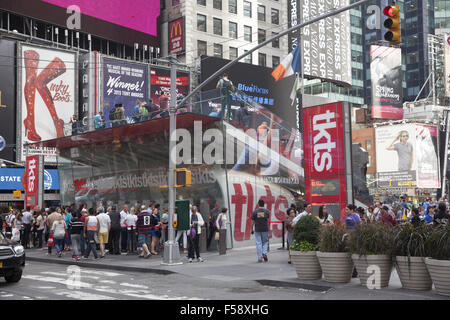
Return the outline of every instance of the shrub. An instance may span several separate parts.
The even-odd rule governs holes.
[[[394,250],[394,255],[398,256],[419,257],[423,257],[427,256],[425,248],[425,243],[430,233],[430,229],[427,225],[422,225],[414,226],[410,224],[405,224],[396,228],[394,242],[395,245]]]
[[[307,241],[303,241],[299,242],[295,240],[294,240],[291,246],[290,245],[290,250],[297,251],[305,252],[316,251],[318,246]]]
[[[324,252],[347,252],[346,230],[344,226],[340,226],[337,224],[332,225],[328,225],[323,227],[320,233],[319,239],[319,251]]]
[[[427,255],[434,259],[443,260],[450,260],[450,223],[446,226],[440,226],[433,229],[430,233],[425,243],[425,248]]]
[[[306,241],[314,245],[317,245],[318,241],[319,234],[321,226],[320,221],[315,217],[310,215],[306,215],[299,219],[296,224],[294,228],[293,236],[293,240],[294,240],[300,243]]]
[[[382,255],[386,254],[391,255],[393,252],[395,247],[394,240],[395,235],[394,232],[394,228],[390,227],[385,224],[380,222],[376,223],[372,223],[362,222],[355,227],[349,234],[349,240],[348,238],[350,252],[359,255]]]

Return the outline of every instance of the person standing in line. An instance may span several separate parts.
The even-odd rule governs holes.
[[[268,232],[269,230],[268,220],[270,219],[270,212],[264,208],[264,202],[261,198],[258,202],[258,208],[253,212],[251,217],[252,221],[252,229],[251,234],[255,235],[256,248],[257,252],[258,262],[260,263],[264,261],[266,262],[268,261],[267,252],[269,240]]]
[[[125,204],[122,211],[120,213],[120,236],[121,248],[121,252],[126,253],[127,251],[127,233],[126,218],[129,213],[128,210],[128,205]]]
[[[24,214],[18,211],[16,214],[16,218],[14,221],[14,228],[18,230],[20,233],[20,238],[18,242],[22,243],[22,247],[23,246],[24,234],[23,215]]]
[[[54,221],[52,225],[52,229],[55,247],[57,252],[58,257],[62,257],[63,248],[63,244],[66,232],[66,225],[61,214],[58,214],[60,215],[56,217],[56,221]]]
[[[152,229],[151,236],[152,234],[151,248],[150,253],[153,255],[159,255],[156,251],[156,247],[159,243],[159,239],[161,236],[161,230],[160,228],[162,224],[161,220],[160,222],[159,211],[160,205],[156,203],[155,207],[152,212],[151,219],[151,225]]]
[[[22,217],[23,229],[23,233],[22,246],[26,249],[30,248],[29,247],[30,234],[31,232],[32,215],[30,206],[27,206],[25,212],[23,212]]]
[[[85,237],[87,240],[87,249],[84,258],[88,260],[90,253],[91,249],[96,260],[97,258],[98,260],[98,255],[96,250],[95,239],[95,234],[100,232],[99,231],[99,227],[100,223],[98,218],[94,216],[94,210],[93,208],[89,208],[89,215],[85,218],[84,233]]]
[[[290,245],[292,244],[293,240],[293,234],[295,225],[293,222],[296,216],[296,212],[295,208],[291,207],[292,208],[288,209],[287,216],[286,224],[287,236],[287,247],[289,251],[288,259],[288,263],[291,264]]]
[[[188,233],[188,262],[192,262],[194,258],[194,250],[198,262],[203,262],[204,260],[200,257],[199,240],[201,232],[202,227],[204,223],[203,217],[197,213],[197,206],[192,206],[190,216],[190,229]]]
[[[221,249],[220,244],[221,242],[225,244],[225,248],[221,248],[225,251],[226,247],[227,226],[231,224],[231,223],[228,219],[227,212],[228,208],[222,208],[221,212],[218,216],[216,220],[216,230],[218,230],[219,234],[219,253],[221,254],[225,254],[225,252],[220,250]]]
[[[98,238],[100,250],[100,258],[104,258],[105,256],[105,244],[109,243],[108,242],[108,239],[109,233],[111,229],[111,220],[109,215],[104,212],[104,208],[100,206],[97,210],[98,213],[97,218],[99,222],[99,231]]]
[[[327,213],[327,208],[325,205],[321,205],[323,206],[319,207],[319,220],[322,225],[332,225],[334,224],[333,217]]]
[[[383,206],[382,202],[377,202],[373,212],[373,220],[374,222],[378,221],[381,215],[382,204]]]
[[[109,237],[109,254],[114,255],[120,255],[120,253],[119,242],[121,229],[120,224],[121,218],[120,214],[116,211],[116,206],[111,206],[113,207],[109,207],[107,211],[111,221],[111,227]]]
[[[36,226],[37,232],[38,248],[40,248],[41,249],[43,245],[43,234],[45,226],[44,215],[45,211],[46,210],[42,209],[38,212],[38,215],[36,219]]]
[[[220,213],[220,204],[217,202],[216,202],[213,209],[211,210],[209,218],[209,233],[207,247],[209,249],[212,240],[214,235],[217,230],[216,222],[217,218]]]
[[[13,209],[11,209],[5,220],[6,224],[5,232],[8,233],[12,233],[12,229],[14,226],[14,222],[16,218],[15,214],[15,210]]]
[[[70,232],[71,232],[69,224],[72,217],[72,214],[69,208],[70,207],[66,207],[64,211],[64,219],[66,224],[66,228],[68,236],[66,237],[64,242],[65,246],[65,251],[71,251],[71,241]]]
[[[126,216],[126,221],[128,236],[127,234],[128,246],[128,254],[134,254],[136,251],[136,224],[138,217],[137,218],[135,207],[130,208],[130,214]]]
[[[145,206],[142,206],[142,211],[138,214],[138,218],[136,223],[138,234],[138,242],[140,247],[142,247],[142,253],[137,257],[142,258],[150,258],[151,254],[148,248],[148,242],[151,236],[151,215],[149,210],[145,210]]]
[[[79,262],[81,254],[80,251],[80,245],[81,235],[84,231],[84,224],[81,220],[81,216],[79,212],[78,211],[74,211],[70,222],[71,232],[71,239],[73,251],[72,258]]]
[[[62,215],[56,211],[56,210],[53,206],[51,209],[50,207],[50,212],[52,212],[52,213],[48,215],[47,220],[48,236],[47,238],[53,237],[53,242],[54,244],[53,229],[52,231],[53,224],[60,216],[62,220]],[[48,251],[47,256],[50,256],[52,253],[52,249],[53,245],[49,244],[51,245],[48,245]]]

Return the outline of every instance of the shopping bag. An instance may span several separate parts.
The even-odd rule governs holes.
[[[49,237],[47,243],[48,247],[54,247],[54,240],[53,233],[49,234]]]
[[[221,234],[217,231],[216,233],[215,231],[215,240],[218,241],[219,241],[220,235]]]
[[[20,241],[20,230],[17,228],[12,228],[12,235],[11,240],[16,241]]]

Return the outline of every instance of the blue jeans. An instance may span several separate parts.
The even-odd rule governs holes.
[[[128,232],[126,227],[121,227],[120,235],[121,239],[121,248],[122,252],[126,252],[127,250],[127,238]]]
[[[266,255],[267,253],[269,239],[268,232],[255,232],[255,237],[256,245],[258,260],[262,260],[262,255]]]
[[[95,258],[98,258],[98,255],[96,249],[95,239],[95,235],[96,231],[92,231],[88,230],[87,233],[87,237],[88,241],[87,248],[85,255],[86,258],[88,258],[90,254],[91,249]]]
[[[84,237],[84,233],[83,230],[80,234],[80,241],[81,255],[85,255],[86,249],[86,238]]]
[[[63,248],[64,238],[62,239],[54,239],[54,242],[56,250],[58,254],[62,252]]]

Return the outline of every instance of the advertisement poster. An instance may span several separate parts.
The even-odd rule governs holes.
[[[416,173],[417,169],[418,153],[416,142],[416,124],[403,124],[399,125],[391,125],[375,128],[376,142],[376,153],[377,165],[378,187],[400,187],[407,188],[416,187],[417,176]]]
[[[184,52],[185,51],[184,38],[184,18],[182,17],[178,19],[170,22],[169,23],[169,54],[180,54]]]
[[[153,102],[156,106],[156,110],[168,110],[170,103],[170,70],[162,68],[152,68],[150,72],[150,80],[151,84],[150,88],[151,94],[151,98]],[[189,94],[189,73],[185,72],[177,72],[177,83],[176,81],[177,100],[179,101]],[[163,116],[165,113],[159,113],[159,116]]]
[[[106,128],[112,127],[112,123],[109,115],[112,109],[118,104],[122,104],[125,110],[125,119],[120,119],[120,124],[130,123],[134,123],[133,116],[134,109],[138,102],[148,102],[148,82],[147,65],[128,62],[122,60],[107,58],[103,58],[103,103]]]
[[[385,119],[403,119],[403,106],[402,67],[402,56],[401,49],[397,48],[371,45],[371,63],[370,67],[372,88],[372,118]]]
[[[350,29],[351,25],[350,20],[350,11],[346,11],[336,16],[327,18],[303,28],[301,38],[301,45],[302,66],[305,77],[310,78],[317,78],[332,82],[349,88],[352,84],[351,37]],[[300,0],[300,21],[305,22],[313,18],[331,11],[336,8],[347,6],[351,2],[348,0]]]
[[[77,98],[76,79],[76,54],[68,52],[25,45],[21,45],[18,50],[20,57],[19,76],[20,86],[19,99],[20,103],[18,121],[18,125],[21,129],[20,136],[18,142],[21,152],[18,157],[19,161],[25,161],[26,151],[23,147],[25,143],[33,143],[58,138],[65,137],[65,127],[70,121],[75,112]],[[56,157],[46,157],[45,162],[56,162]]]
[[[450,98],[450,33],[446,33],[444,36],[444,76],[447,80],[445,83],[445,95]]]
[[[15,54],[16,56],[15,42],[3,39],[0,39],[0,121],[0,138],[3,143],[3,150],[0,151],[0,158],[15,162],[15,157],[14,148],[7,145],[14,145],[16,140],[15,129],[15,125],[16,102],[15,98],[16,88],[16,83]]]
[[[26,179],[26,187],[25,191],[26,195],[25,197],[26,201],[26,206],[30,206],[32,208],[38,204],[38,156],[30,156],[26,158],[26,174],[27,172]]]
[[[416,136],[417,158],[417,186],[420,188],[439,188],[440,186],[439,160],[438,145],[438,129],[436,126],[417,124],[416,127]]]

